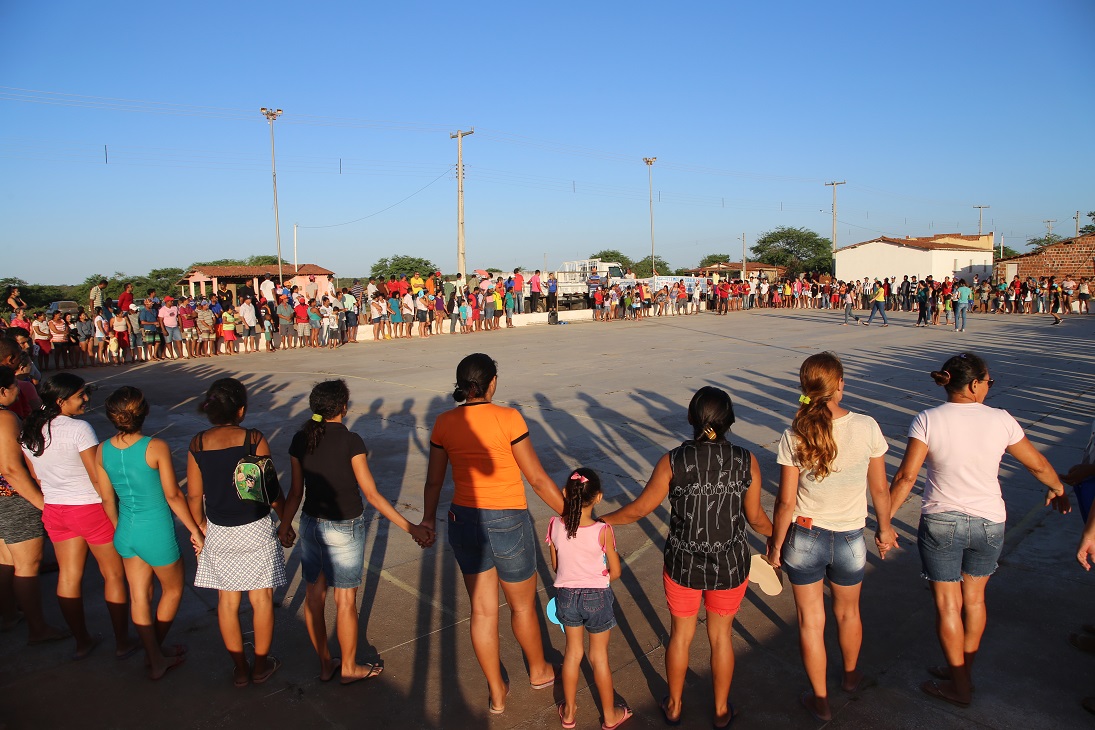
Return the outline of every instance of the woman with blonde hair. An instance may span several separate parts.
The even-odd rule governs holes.
[[[842,689],[847,692],[859,691],[868,681],[857,667],[863,634],[858,604],[866,565],[866,546],[863,535],[867,514],[866,493],[869,489],[879,519],[875,542],[882,557],[898,542],[890,523],[890,507],[884,460],[888,445],[876,421],[868,416],[851,412],[841,406],[845,388],[842,363],[834,353],[826,352],[809,356],[800,367],[800,406],[790,428],[785,431],[778,446],[777,462],[781,465],[780,491],[775,510],[773,534],[768,544],[769,563],[785,570],[791,582],[798,611],[801,656],[812,688],[799,699],[816,721],[828,722],[832,717],[828,699],[826,675],[824,580],[829,580],[843,662]]]

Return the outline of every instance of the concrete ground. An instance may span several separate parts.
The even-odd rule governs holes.
[[[877,418],[892,448],[886,459],[891,477],[903,453],[906,429],[914,414],[943,398],[926,374],[964,347],[986,357],[996,384],[987,403],[1008,409],[1061,472],[1079,460],[1095,410],[1095,318],[1070,317],[1058,328],[1047,317],[973,316],[966,332],[913,328],[915,315],[895,314],[889,328],[841,327],[837,312],[756,311],[721,317],[708,314],[643,322],[526,327],[499,333],[347,346],[334,352],[286,352],[85,372],[100,385],[89,419],[104,439],[110,432],[100,404],[121,383],[140,386],[155,405],[145,430],[170,442],[182,475],[188,440],[205,425],[195,408],[209,382],[231,374],[248,385],[252,403],[246,423],[265,432],[284,471],[290,437],[306,416],[311,384],[330,377],[346,377],[353,395],[349,425],[364,437],[380,490],[414,520],[420,514],[430,426],[438,413],[450,407],[455,365],[469,351],[489,352],[501,365],[497,401],[522,410],[546,470],[560,481],[578,464],[598,470],[606,485],[606,510],[637,495],[657,458],[689,435],[684,412],[694,390],[709,383],[730,391],[739,418],[731,437],[754,451],[763,467],[766,509],[771,511],[777,480],[775,446],[797,407],[797,369],[804,356],[824,349],[840,353],[847,370],[846,406]],[[10,727],[248,727],[553,728],[560,689],[533,692],[502,608],[502,658],[513,688],[503,716],[488,716],[486,686],[469,645],[469,603],[444,535],[425,552],[371,510],[360,606],[361,660],[380,657],[386,670],[377,680],[345,687],[322,683],[302,620],[304,590],[297,549],[287,553],[290,584],[279,592],[274,652],[285,665],[266,685],[235,689],[217,628],[214,592],[188,588],[170,639],[189,644],[189,661],[156,684],[146,679],[140,657],[116,662],[108,642],[82,663],[70,662],[71,642],[27,648],[23,626],[0,636],[0,719]],[[897,516],[902,549],[884,563],[871,553],[862,601],[865,635],[861,666],[878,684],[852,697],[833,688],[834,728],[1055,728],[1095,726],[1079,701],[1095,691],[1095,659],[1069,646],[1067,635],[1095,617],[1095,577],[1080,570],[1073,556],[1082,525],[1076,513],[1062,517],[1041,507],[1043,489],[1009,457],[1000,471],[1009,513],[1007,547],[988,592],[990,622],[976,669],[977,695],[968,710],[946,705],[919,692],[928,665],[941,662],[928,586],[920,577],[915,542],[920,487]],[[659,727],[669,618],[660,581],[665,507],[617,534],[626,569],[615,587],[619,625],[609,642],[616,694],[636,711],[628,727]],[[741,715],[735,728],[816,727],[797,700],[807,683],[799,658],[794,601],[788,588],[774,599],[750,589],[735,626],[737,665],[730,698]],[[707,638],[697,631],[685,696],[684,727],[709,727],[711,699]],[[110,635],[97,572],[89,565],[86,581],[88,616],[94,631]],[[579,727],[596,727],[602,720],[587,668],[579,695]],[[559,662],[564,641],[557,627],[544,625],[550,658]],[[541,534],[550,515],[530,492],[530,508]],[[540,561],[541,604],[552,594],[550,567]],[[830,667],[840,667],[834,631],[830,630]],[[56,602],[47,594],[47,612],[60,625]],[[43,590],[52,594],[56,575],[45,575]],[[192,582],[194,559],[186,558],[188,582]]]

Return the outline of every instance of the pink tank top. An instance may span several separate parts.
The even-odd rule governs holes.
[[[605,551],[601,543],[601,536],[607,528],[612,545],[615,546],[614,534],[610,525],[600,523],[578,528],[573,538],[568,538],[563,519],[553,516],[549,522],[546,542],[555,547],[557,556],[557,572],[554,584],[555,588],[605,588],[609,586],[610,580]]]

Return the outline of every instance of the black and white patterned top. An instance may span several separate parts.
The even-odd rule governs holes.
[[[679,585],[697,590],[724,590],[740,586],[748,577],[749,551],[746,540],[746,521],[743,511],[744,494],[751,482],[751,455],[748,450],[725,441],[714,442],[689,440],[668,453],[672,474],[669,490],[671,513],[670,527],[664,553],[665,568],[670,578]]]

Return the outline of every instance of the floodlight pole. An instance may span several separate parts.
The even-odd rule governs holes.
[[[990,206],[981,205],[977,205],[972,207],[979,209],[979,216],[978,235],[981,236],[982,234],[983,218],[983,210],[992,207]]]
[[[651,286],[654,286],[654,277],[656,276],[655,257],[654,218],[652,187],[652,164],[656,161],[656,157],[642,158],[648,168],[649,200],[650,220],[651,250]]]
[[[282,259],[280,241],[280,226],[278,212],[278,202],[276,178],[275,148],[274,139],[274,131],[273,122],[283,113],[281,109],[260,108],[260,112],[267,118],[270,127],[272,172],[274,203],[276,237],[279,278],[279,285],[284,283],[282,267]],[[296,272],[294,269],[294,276]]]
[[[458,185],[458,219],[457,242],[457,267],[462,280],[467,285],[466,265],[465,232],[464,225],[464,173],[462,159],[462,137],[474,134],[474,128],[466,132],[459,130],[455,133],[450,134],[450,139],[456,138],[458,147],[458,158],[456,174]]]

